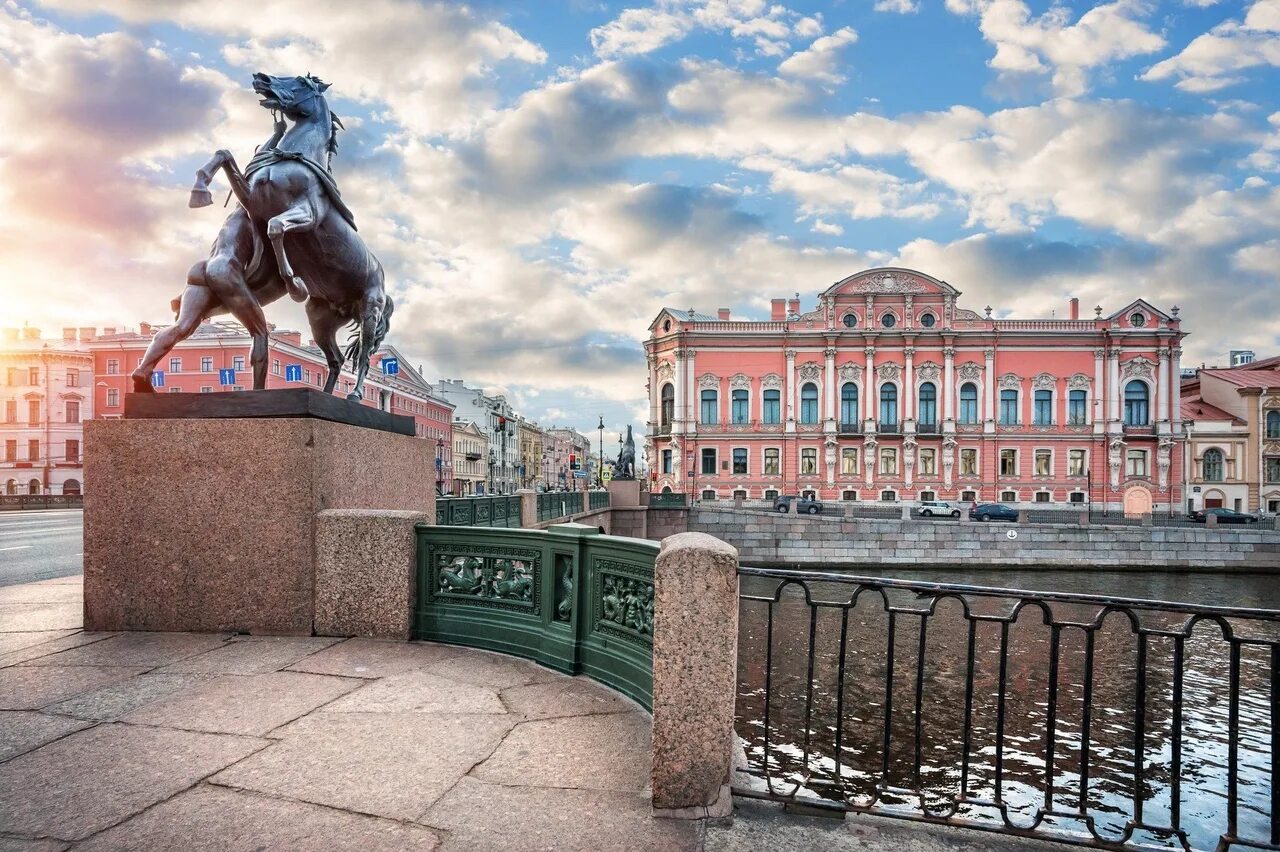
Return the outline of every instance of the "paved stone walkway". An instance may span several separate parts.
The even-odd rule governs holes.
[[[637,704],[589,680],[565,676],[516,658],[442,645],[317,638],[145,633],[83,633],[79,576],[0,589],[0,850],[321,849],[383,850],[701,849],[702,823],[652,819],[648,792],[651,718]]]

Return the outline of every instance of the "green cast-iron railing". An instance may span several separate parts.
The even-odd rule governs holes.
[[[582,512],[582,492],[550,492],[537,495],[537,520],[541,522],[564,518]]]
[[[650,495],[648,508],[686,508],[686,497],[683,493],[655,493]]]
[[[653,565],[660,546],[655,542],[601,535],[596,527],[565,523],[542,530],[514,530],[418,525],[418,581],[414,635],[418,639],[475,647],[525,657],[567,674],[584,674],[623,693],[649,709],[652,695]]]
[[[520,497],[516,495],[496,495],[492,496],[457,497],[453,498],[436,498],[436,523],[440,525],[457,526],[472,526],[517,528],[521,526],[521,512]]]
[[[610,504],[610,494],[606,491],[589,492],[589,509],[592,511],[609,508]]]

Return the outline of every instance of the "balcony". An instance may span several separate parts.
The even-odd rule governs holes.
[[[1124,434],[1138,436],[1154,436],[1156,430],[1154,424],[1134,424],[1124,423],[1122,427]]]
[[[940,430],[938,423],[918,423],[916,427],[916,432],[919,434],[938,434]]]
[[[889,423],[877,423],[876,429],[879,434],[899,434],[901,431],[901,424],[897,422]]]
[[[862,424],[859,422],[850,422],[852,423],[840,422],[838,428],[839,435],[857,435],[862,433]]]
[[[671,427],[670,423],[664,423],[653,426],[653,436],[669,436],[671,431]]]

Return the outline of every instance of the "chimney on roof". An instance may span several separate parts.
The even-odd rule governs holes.
[[[79,338],[80,342],[85,343],[93,341],[96,336],[96,329],[93,327],[79,327]]]
[[[64,342],[72,341],[72,342],[76,340],[76,333],[77,331],[75,327],[64,327],[62,330],[62,338]]]
[[[724,321],[729,320],[731,312],[729,308],[719,308],[718,311],[718,319]]]
[[[1072,297],[1069,302],[1070,306],[1070,320],[1079,320],[1079,298],[1075,297]]]
[[[798,316],[800,312],[800,302],[799,298],[793,298],[788,302],[789,314],[793,316]]]
[[[103,327],[103,336],[110,336],[116,334],[116,327]]]
[[[40,340],[40,329],[35,327],[25,326],[22,329],[22,336],[24,340]]]
[[[152,336],[152,327],[150,323],[146,322],[140,322],[139,329],[139,333],[141,336],[148,337]]]
[[[771,300],[771,321],[783,321],[786,317],[786,303],[785,299],[778,298]]]
[[[271,336],[280,341],[294,346],[301,347],[302,343],[301,333],[297,331],[283,331],[276,332]]]

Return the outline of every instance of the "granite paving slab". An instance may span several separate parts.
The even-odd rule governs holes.
[[[202,778],[245,757],[269,743],[259,739],[130,726],[112,723],[77,732],[0,765],[0,831],[27,837],[72,840],[86,838],[180,792]]]
[[[529,661],[507,655],[467,648],[454,648],[452,652],[429,666],[429,670],[456,680],[501,689],[521,685],[540,682],[557,681],[564,678],[563,674]]]
[[[489,759],[472,771],[471,777],[500,784],[640,792],[648,788],[650,772],[651,718],[643,712],[526,721],[516,726]]]
[[[58,738],[88,726],[89,722],[47,715],[31,711],[0,711],[0,762],[4,761],[38,747]]]
[[[77,631],[68,629],[55,631],[36,631],[0,633],[0,659],[10,652],[45,643],[57,639],[72,635]]]
[[[612,850],[699,850],[702,827],[697,821],[653,819],[650,799],[644,793],[507,786],[485,783],[469,777],[463,779],[424,814],[419,821],[448,831],[443,850],[485,850],[489,852],[538,852],[546,849],[567,852],[588,852]]]
[[[92,644],[120,634],[115,633],[72,631],[52,631],[47,633],[60,637],[37,644],[28,646],[0,655],[0,667],[19,664],[83,645]],[[1,635],[21,635],[19,634],[0,634]]]
[[[33,840],[0,837],[0,852],[61,852],[71,847],[68,843],[49,839]]]
[[[495,689],[451,680],[429,672],[415,671],[387,677],[368,683],[326,706],[324,712],[398,712],[504,714],[507,710]]]
[[[202,684],[156,700],[126,715],[122,722],[209,732],[261,736],[327,703],[357,687],[361,680],[291,672],[274,672],[268,674],[245,676],[221,676]]]
[[[68,584],[54,585],[42,583],[29,583],[0,587],[0,604],[21,603],[83,603],[83,594],[81,586]]]
[[[107,667],[77,666],[64,667],[15,665],[0,669],[0,710],[35,710],[108,684],[120,682],[144,672],[146,668],[117,666]]]
[[[422,668],[459,650],[448,646],[429,643],[408,643],[397,641],[363,639],[355,638],[344,641],[313,654],[288,667],[288,671],[296,671],[349,677],[378,678]]]
[[[504,689],[501,694],[502,699],[510,711],[529,719],[644,711],[639,705],[617,692],[584,677],[574,677]]]
[[[152,672],[82,694],[62,702],[45,707],[43,712],[96,721],[114,720],[156,700],[187,688],[207,682],[212,676],[198,675],[166,675]]]
[[[16,602],[14,603],[0,603],[0,633],[79,629],[83,624],[83,605],[78,602],[50,603],[34,603]]]
[[[277,799],[246,791],[236,791],[212,785],[198,785],[77,846],[77,852],[128,852],[170,849],[180,837],[182,852],[258,852],[262,850],[325,850],[329,852],[398,852],[405,849],[429,851],[439,847],[439,838],[427,828],[300,802]]]
[[[228,637],[218,634],[162,633],[135,632],[119,634],[108,639],[29,661],[25,665],[53,665],[144,666],[150,668],[167,665],[222,646]]]
[[[494,715],[448,715],[413,713],[314,713],[273,733],[282,740],[268,749],[212,777],[210,782],[395,819],[410,820],[422,813],[477,763],[487,757],[511,728],[513,717]]]
[[[216,648],[161,668],[161,673],[257,674],[267,673],[279,670],[340,641],[340,639],[317,637],[234,637]]]

